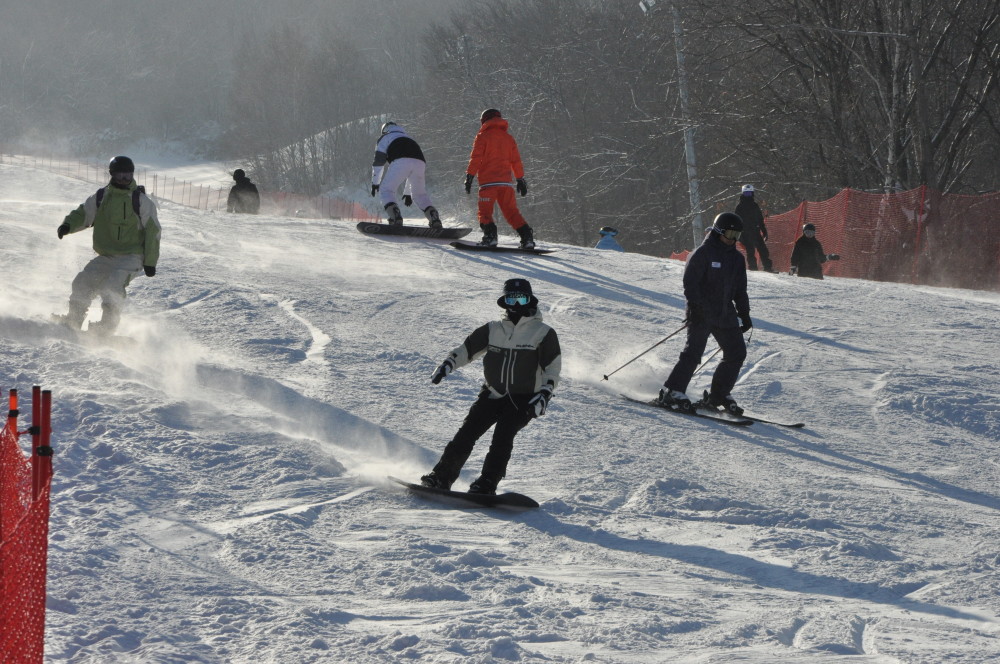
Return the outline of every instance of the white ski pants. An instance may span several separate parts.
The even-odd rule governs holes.
[[[397,196],[400,186],[405,182],[407,186],[402,193],[411,195],[415,204],[423,211],[432,205],[431,200],[426,190],[425,179],[425,173],[426,165],[424,161],[412,158],[398,158],[388,164],[379,189],[380,199],[383,207],[391,203],[397,203]]]
[[[99,295],[102,300],[102,327],[112,332],[119,323],[126,296],[125,289],[132,279],[143,271],[142,256],[138,254],[110,256],[99,255],[89,262],[73,281],[69,305],[69,315],[73,322],[81,325],[91,302]]]

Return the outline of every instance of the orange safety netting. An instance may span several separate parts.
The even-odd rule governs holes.
[[[39,490],[33,488],[32,464],[19,447],[14,417],[10,417],[0,435],[0,662],[43,662],[44,640],[50,476],[46,477]]]
[[[923,187],[914,190],[889,194],[873,194],[847,189],[823,202],[804,202],[795,210],[767,217],[766,224],[769,234],[767,244],[775,270],[789,270],[791,251],[804,223],[813,223],[826,254],[840,254],[842,260],[826,262],[823,273],[834,276],[979,289],[1000,290],[1000,193],[976,196],[948,195]]]

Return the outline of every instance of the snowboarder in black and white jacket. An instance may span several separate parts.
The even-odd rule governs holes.
[[[422,151],[416,141],[409,136],[402,127],[394,122],[386,122],[381,129],[381,136],[376,145],[372,171],[371,196],[379,194],[381,203],[386,211],[389,223],[393,225],[403,225],[403,218],[397,202],[397,196],[400,186],[406,183],[402,198],[405,206],[416,203],[428,220],[430,228],[438,229],[442,227],[438,212],[433,206],[426,190],[425,178],[426,162]]]
[[[538,303],[527,280],[518,278],[505,281],[503,294],[496,303],[507,311],[501,320],[488,323],[475,330],[460,346],[453,350],[432,375],[432,383],[437,384],[454,370],[482,356],[485,384],[459,430],[448,444],[432,471],[421,478],[422,485],[449,490],[470,456],[476,442],[491,426],[495,426],[491,444],[483,464],[481,476],[470,485],[470,493],[494,494],[498,483],[505,475],[516,434],[534,418],[544,415],[553,392],[558,384],[561,365],[561,352],[556,331],[543,322],[537,309]]]

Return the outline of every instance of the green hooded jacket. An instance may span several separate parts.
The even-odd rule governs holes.
[[[156,207],[152,200],[143,193],[139,194],[139,216],[133,210],[132,193],[138,185],[133,181],[126,190],[109,185],[104,188],[103,201],[98,209],[96,193],[88,198],[84,203],[65,217],[64,222],[69,225],[69,232],[73,233],[93,227],[93,250],[100,255],[117,255],[138,254],[143,257],[143,265],[156,266],[159,256],[161,229],[157,216]]]

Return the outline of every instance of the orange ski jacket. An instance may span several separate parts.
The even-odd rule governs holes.
[[[480,188],[501,185],[512,185],[515,178],[524,178],[524,169],[515,139],[508,132],[508,121],[498,117],[483,123],[475,138],[467,170],[468,174],[478,177]]]

